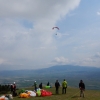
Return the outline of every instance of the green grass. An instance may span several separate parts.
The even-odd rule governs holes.
[[[85,97],[83,98],[84,97],[80,97],[80,92],[78,88],[76,88],[68,87],[67,89],[67,93],[66,94],[62,94],[62,88],[59,89],[59,94],[57,94],[59,95],[55,94],[55,88],[45,89],[44,87],[44,89],[52,92],[54,94],[51,96],[41,97],[37,97],[23,98],[18,97],[20,96],[14,97],[14,100],[100,100],[100,91],[96,90],[85,90]],[[26,90],[29,89],[27,90],[32,90],[32,88],[26,88]]]

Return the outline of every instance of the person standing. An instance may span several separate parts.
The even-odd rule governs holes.
[[[67,83],[68,82],[64,79],[62,83],[62,94],[66,94]]]
[[[11,84],[10,87],[11,94],[13,94],[13,84]]]
[[[44,88],[42,87],[42,83],[40,83],[39,86],[40,89]]]
[[[50,86],[48,81],[47,86]]]
[[[34,90],[37,91],[37,84],[35,80],[34,85]]]
[[[60,85],[58,81],[59,80],[56,80],[55,85],[56,90],[56,94],[59,94],[59,89]]]
[[[80,97],[83,96],[84,97],[85,85],[83,81],[84,80],[80,80],[79,86],[80,92]]]
[[[12,86],[13,93],[13,97],[14,96],[18,95],[16,93],[16,86],[15,81]]]

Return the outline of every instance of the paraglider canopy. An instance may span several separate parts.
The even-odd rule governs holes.
[[[59,29],[60,28],[56,27],[51,28],[53,29],[57,28],[59,31]]]
[[[54,30],[56,28],[58,31],[59,29],[59,27],[53,27],[52,29]],[[57,35],[57,34],[58,33],[54,34]]]

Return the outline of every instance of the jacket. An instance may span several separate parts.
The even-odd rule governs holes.
[[[63,81],[62,83],[62,87],[67,88],[67,81]]]

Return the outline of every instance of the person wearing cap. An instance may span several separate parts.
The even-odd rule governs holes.
[[[85,85],[83,81],[84,80],[80,80],[79,86],[80,92],[80,97],[83,96],[84,97]]]
[[[35,80],[34,85],[34,90],[37,91],[37,84]]]
[[[16,86],[15,81],[12,86],[13,92],[13,96],[16,96]]]

